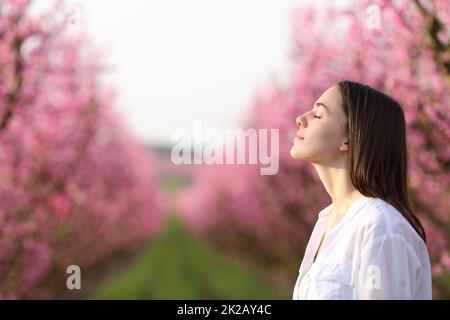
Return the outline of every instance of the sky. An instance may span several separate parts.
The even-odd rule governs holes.
[[[142,144],[168,144],[174,131],[178,129],[192,130],[195,122],[200,121],[204,128],[221,129],[238,127],[257,89],[269,83],[271,77],[280,83],[286,83],[289,66],[290,32],[290,10],[294,7],[305,3],[326,4],[333,2],[339,5],[339,1],[283,0],[131,0],[68,0],[69,6],[73,8],[76,26],[88,32],[95,46],[105,50],[103,63],[111,67],[103,77],[106,84],[114,87],[118,93],[115,107],[119,110],[124,122]]]

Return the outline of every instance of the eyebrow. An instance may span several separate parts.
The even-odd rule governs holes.
[[[314,105],[318,106],[322,106],[326,109],[327,109],[328,112],[329,110],[326,105],[320,102],[318,102]]]

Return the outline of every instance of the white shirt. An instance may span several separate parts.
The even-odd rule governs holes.
[[[313,259],[327,225],[327,220],[332,209],[332,203],[320,212],[306,248],[293,293],[293,299],[432,299],[431,270],[430,261],[426,245],[410,224],[399,211],[382,199],[363,196],[353,203],[338,223],[329,233],[314,263]]]

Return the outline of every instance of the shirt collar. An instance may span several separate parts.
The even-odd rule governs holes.
[[[352,213],[356,213],[360,209],[372,198],[367,196],[361,195],[349,208],[346,213],[343,217],[342,219],[343,219],[347,216],[351,215]],[[329,205],[320,212],[318,216],[319,219],[326,217],[331,213],[333,207],[333,203]]]

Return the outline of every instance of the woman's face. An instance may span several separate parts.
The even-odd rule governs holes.
[[[342,151],[348,151],[347,137],[345,136],[344,125],[347,120],[344,112],[342,108],[342,98],[338,86],[333,86],[324,92],[319,98],[312,109],[298,116],[296,120],[298,128],[297,135],[294,139],[293,145],[290,151],[291,158],[305,160],[312,163],[325,164],[330,164],[342,156]]]

